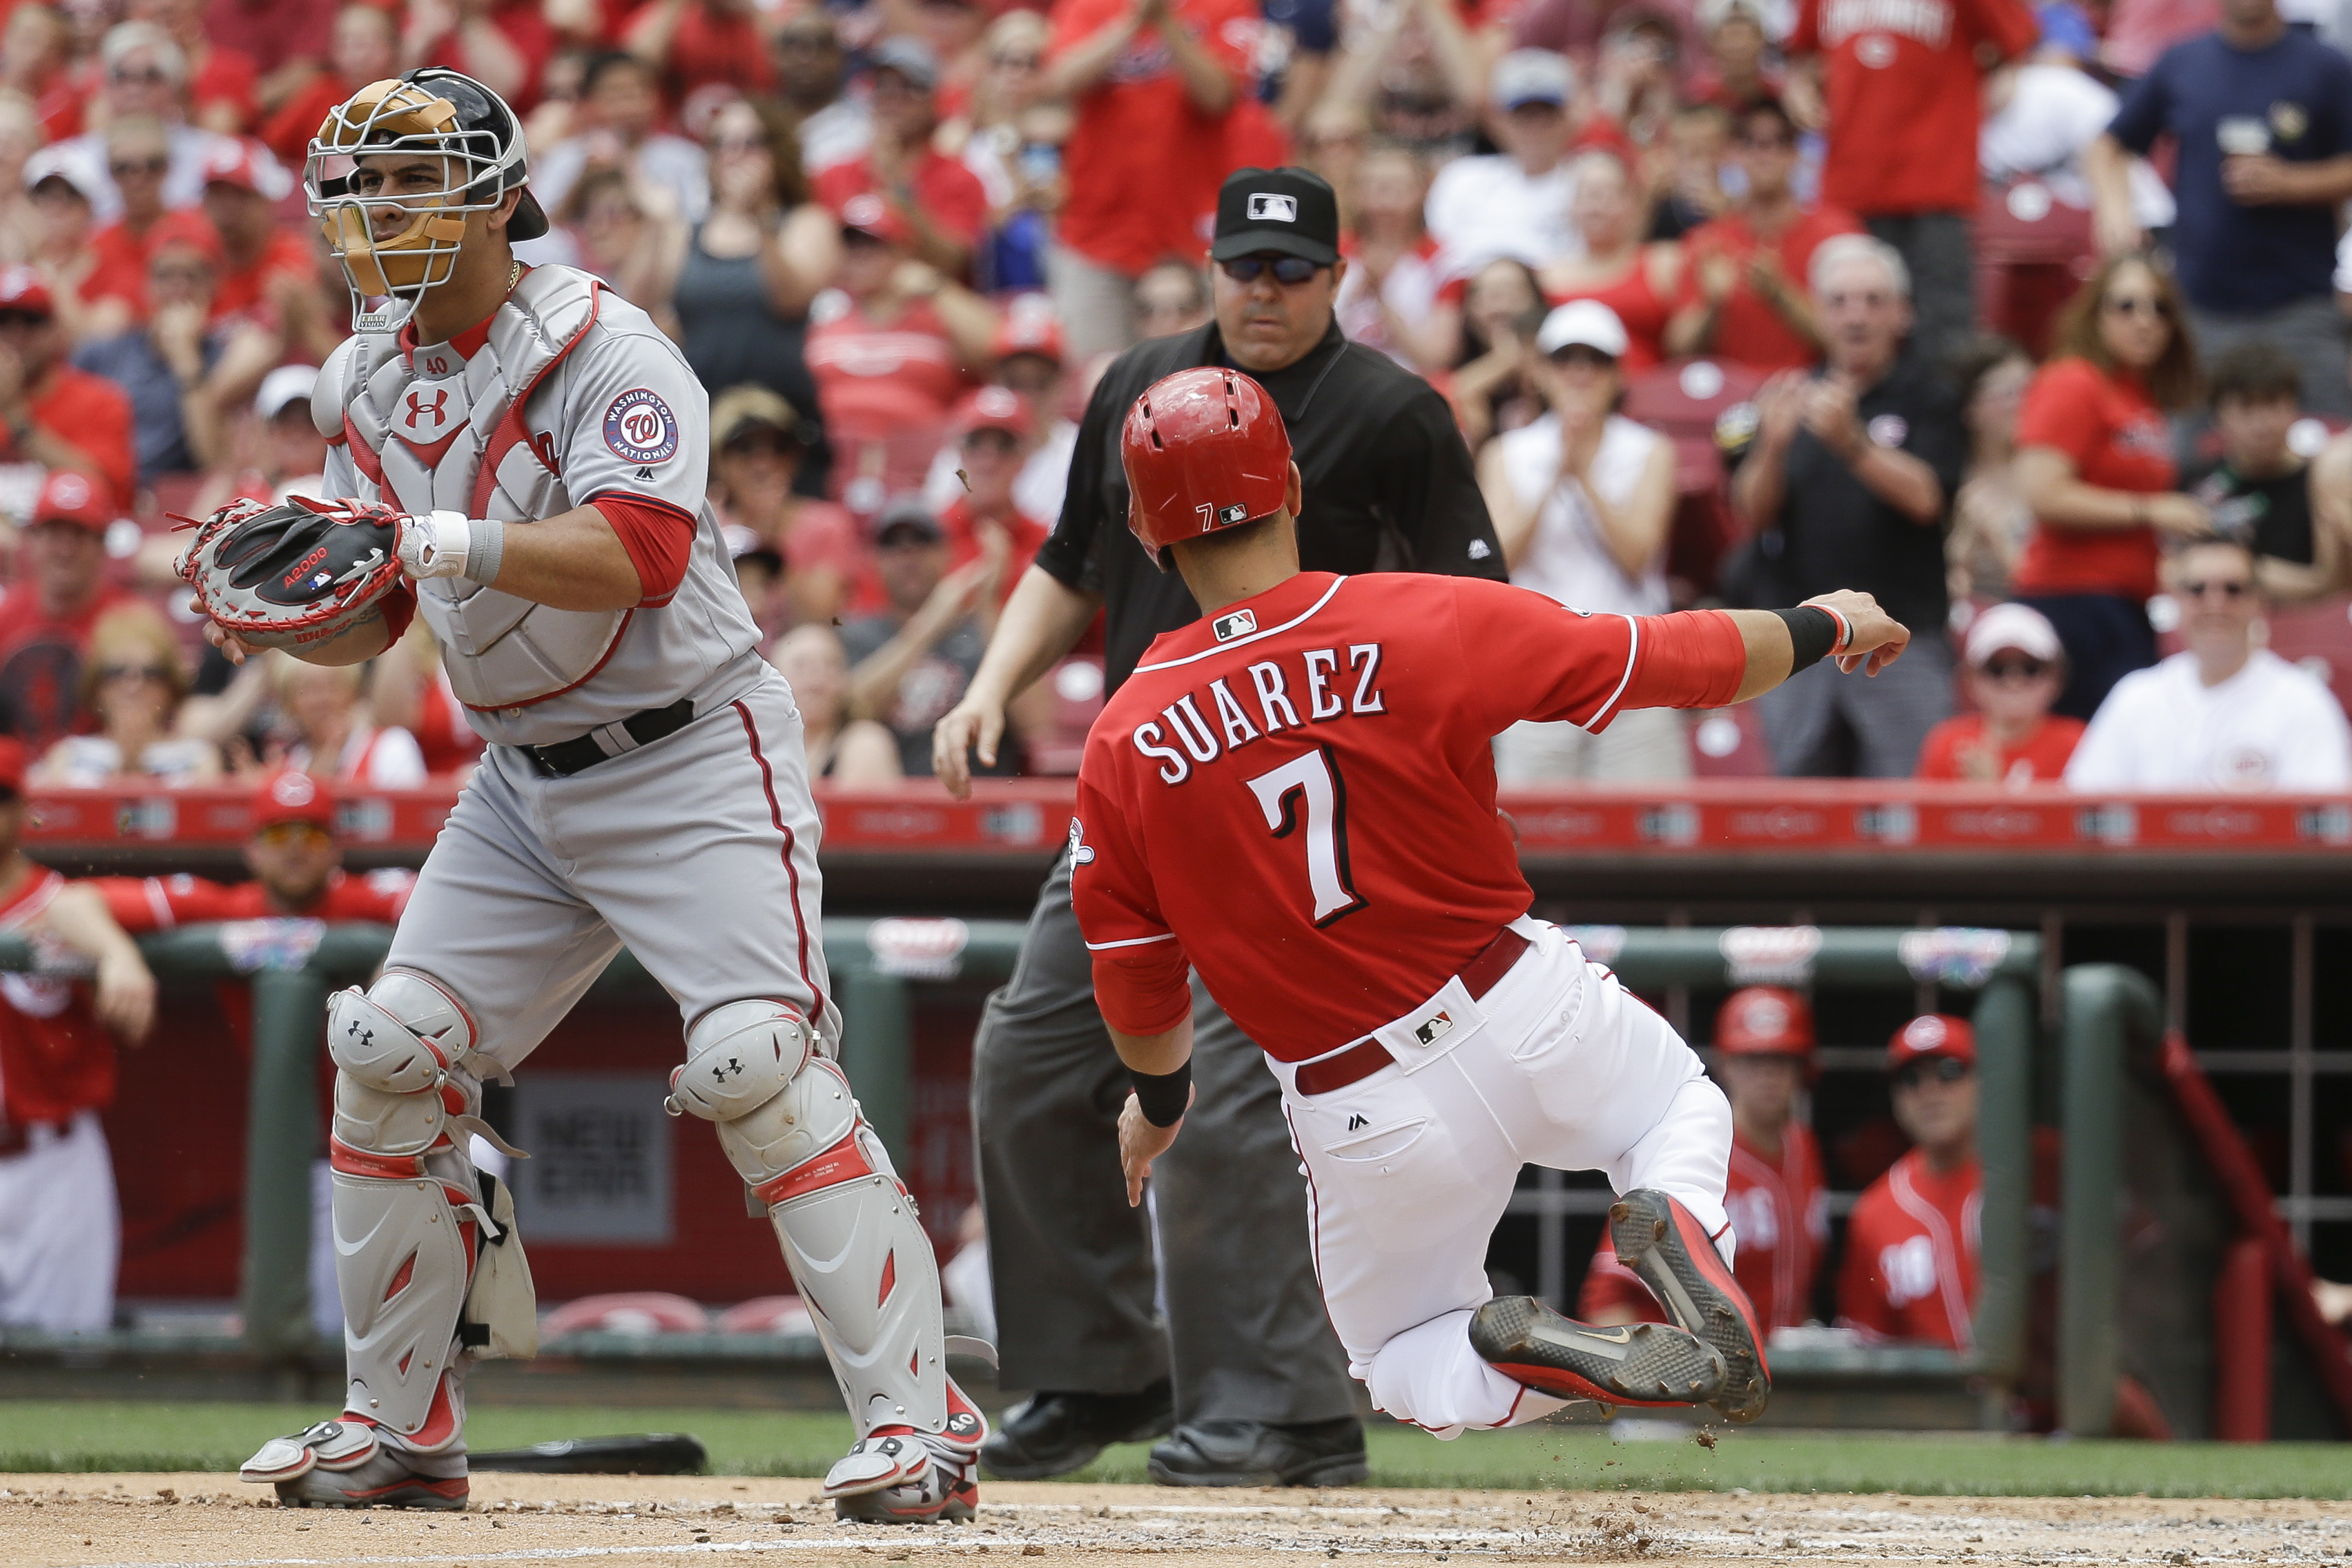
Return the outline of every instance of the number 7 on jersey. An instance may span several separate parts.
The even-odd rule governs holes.
[[[1366,904],[1350,882],[1345,813],[1345,788],[1328,747],[1319,747],[1245,782],[1259,802],[1269,829],[1276,839],[1289,838],[1304,821],[1307,880],[1313,901],[1312,924],[1322,928]]]

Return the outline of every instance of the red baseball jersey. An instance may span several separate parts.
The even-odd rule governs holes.
[[[223,883],[182,873],[162,878],[111,877],[92,879],[118,924],[132,934],[165,930],[184,924],[279,917],[395,924],[415,885],[414,873],[387,869],[355,878],[337,871],[312,906],[296,912],[271,907],[266,891],[258,882]]]
[[[68,1123],[80,1111],[102,1109],[111,1103],[117,1081],[114,1042],[92,1012],[86,987],[52,976],[12,972],[0,975],[0,1119],[17,1124]],[[67,883],[58,872],[37,866],[0,908],[0,931],[17,931],[38,917]]]
[[[1981,1170],[1974,1159],[1942,1174],[1930,1170],[1922,1153],[1914,1148],[1862,1194],[1850,1219],[1838,1291],[1839,1322],[1883,1338],[1938,1343],[1959,1351],[1972,1344],[1972,1309],[1978,1285]]]
[[[1089,730],[1071,831],[1074,904],[1090,950],[1102,1016],[1125,1033],[1156,1034],[1189,1015],[1188,966],[1249,1036],[1280,1061],[1312,1059],[1392,1020],[1427,998],[1532,902],[1507,826],[1496,815],[1491,737],[1519,719],[1564,720],[1598,732],[1628,706],[1721,706],[1742,681],[1747,661],[1738,626],[1721,611],[1640,618],[1580,612],[1508,584],[1412,574],[1337,575],[1310,571],[1155,640]]]
[[[1779,1160],[1768,1159],[1736,1133],[1729,1163],[1725,1206],[1737,1238],[1734,1274],[1749,1297],[1763,1332],[1804,1323],[1810,1316],[1813,1280],[1827,1242],[1827,1193],[1817,1141],[1810,1128],[1792,1122],[1784,1128]],[[1653,1294],[1636,1275],[1616,1262],[1612,1245],[1605,1228],[1579,1296],[1578,1314],[1591,1321],[1611,1308],[1646,1322],[1668,1322]]]

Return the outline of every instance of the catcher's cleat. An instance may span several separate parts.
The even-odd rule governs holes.
[[[1700,1224],[1681,1203],[1654,1189],[1638,1189],[1624,1196],[1611,1210],[1611,1233],[1619,1262],[1635,1272],[1654,1293],[1675,1323],[1702,1339],[1720,1354],[1727,1371],[1720,1392],[1709,1400],[1728,1421],[1748,1422],[1761,1415],[1770,1396],[1769,1372],[1751,1303]]]
[[[970,1522],[977,1511],[976,1456],[971,1448],[939,1436],[900,1428],[882,1428],[862,1439],[826,1474],[823,1493],[835,1500],[837,1519],[877,1523]]]
[[[414,1471],[401,1457],[383,1447],[373,1426],[353,1419],[320,1422],[297,1435],[272,1439],[239,1469],[241,1480],[274,1485],[281,1506],[338,1508],[394,1507],[436,1511],[464,1511],[470,1490],[467,1477],[436,1478]]]
[[[1519,1296],[1491,1300],[1475,1312],[1469,1330],[1473,1349],[1495,1369],[1517,1382],[1559,1398],[1648,1406],[1693,1405],[1712,1399],[1721,1390],[1726,1374],[1725,1358],[1703,1340],[1669,1324],[1640,1323],[1602,1327],[1567,1318],[1532,1297]]]

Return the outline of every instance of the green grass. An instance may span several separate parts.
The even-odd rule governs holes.
[[[1438,1442],[1417,1431],[1380,1423],[1369,1432],[1375,1485],[1513,1490],[1629,1488],[1650,1490],[1888,1491],[1925,1495],[2116,1495],[2352,1498],[2352,1446],[2288,1444],[2260,1446],[2047,1441],[1958,1434],[1726,1433],[1711,1452],[1693,1441],[1615,1443],[1601,1429],[1532,1427]],[[269,1437],[295,1429],[310,1412],[280,1405],[0,1401],[0,1471],[230,1470]],[[689,1431],[706,1444],[718,1474],[818,1476],[847,1446],[851,1429],[843,1416],[668,1408],[476,1406],[470,1414],[469,1442],[485,1449],[560,1437],[641,1431]],[[1147,1480],[1141,1444],[1114,1449],[1073,1479],[1136,1482]]]

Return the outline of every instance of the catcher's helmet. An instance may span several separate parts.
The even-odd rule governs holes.
[[[523,131],[510,108],[494,91],[459,72],[426,67],[369,84],[328,113],[310,146],[304,174],[307,200],[357,294],[413,298],[450,277],[462,238],[466,213],[491,209],[529,178]],[[363,154],[423,152],[443,158],[444,183],[435,191],[377,191],[356,160]],[[523,241],[546,234],[549,222],[527,188],[507,226],[510,239]],[[375,235],[370,210],[395,210],[410,216],[405,227],[389,238]]]
[[[1808,1002],[1797,992],[1780,987],[1748,987],[1735,991],[1726,999],[1717,1017],[1714,1044],[1725,1055],[1787,1055],[1811,1061],[1817,1043],[1813,1019]]]
[[[1121,438],[1121,460],[1130,491],[1129,528],[1157,560],[1169,545],[1272,514],[1285,505],[1292,449],[1284,422],[1270,395],[1246,374],[1228,369],[1202,368],[1179,371],[1154,383],[1139,397],[1126,418]]]

